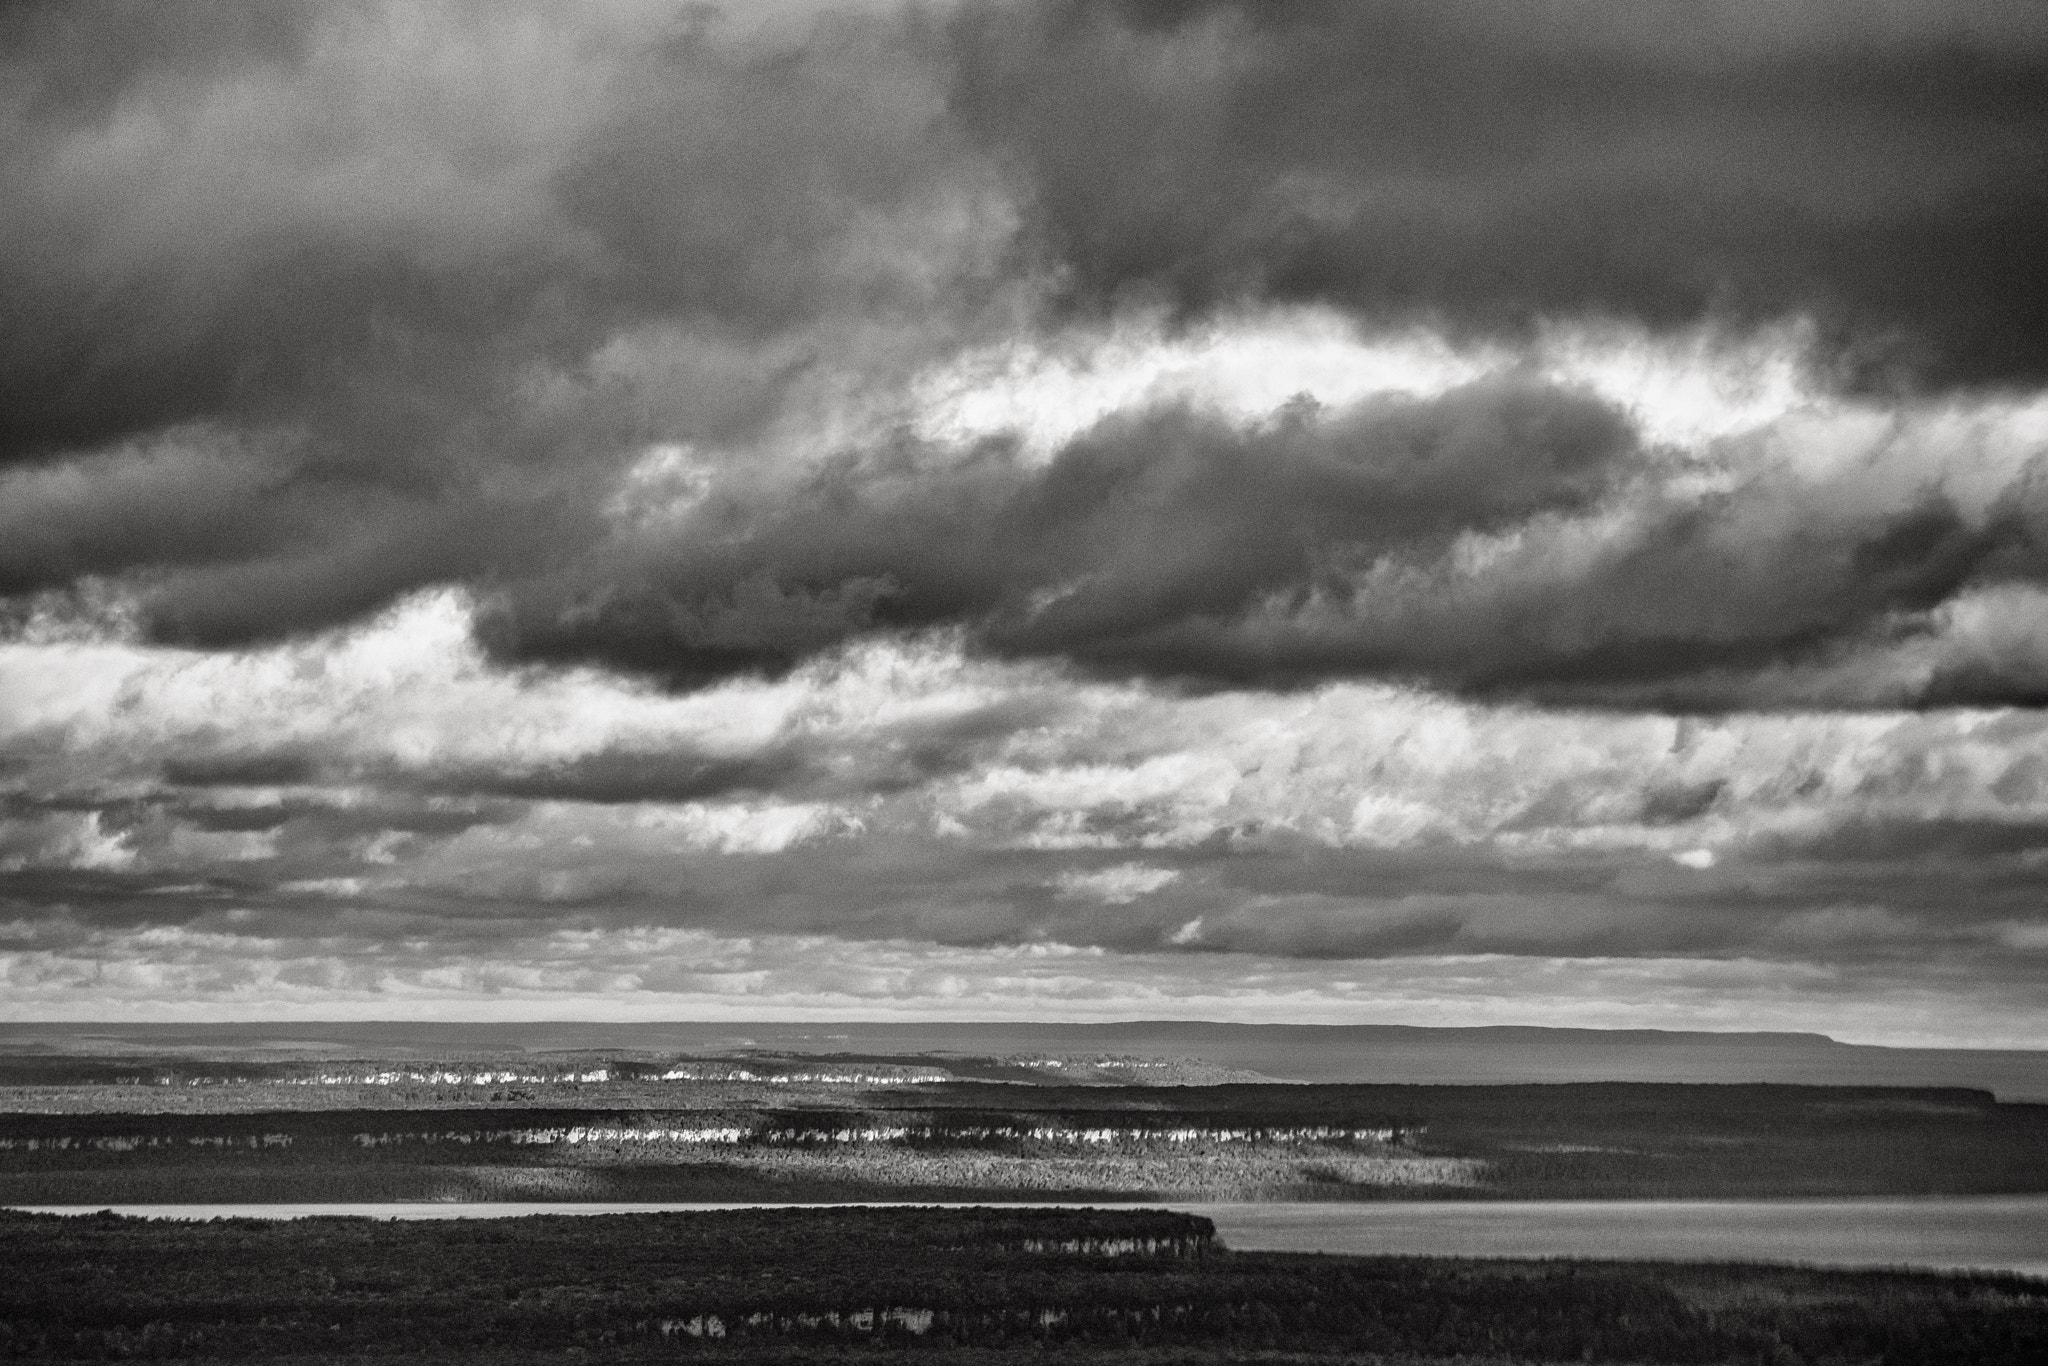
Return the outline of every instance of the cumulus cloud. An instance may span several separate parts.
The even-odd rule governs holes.
[[[2048,217],[2048,27],[2030,4],[1769,5],[1024,3],[418,7],[360,4],[13,6],[0,18],[0,913],[14,928],[9,1001],[240,1001],[317,1010],[378,1000],[717,1002],[990,1006],[1007,983],[1064,1011],[1344,1012],[1360,1003],[1492,1012],[1571,962],[1580,982],[1535,1011],[1655,1021],[1657,982],[1692,1003],[1801,994],[1801,1028],[1894,989],[1974,1022],[2035,979],[2048,825],[2048,366],[2036,242]],[[1497,981],[1493,996],[1403,997],[1402,970]]]
[[[507,672],[469,637],[465,604],[442,594],[415,601],[368,627],[236,654],[56,638],[0,646],[7,798],[0,812],[0,894],[23,925],[109,935],[153,926],[295,939],[343,933],[514,960],[537,935],[637,929],[918,943],[982,952],[1042,946],[1110,956],[1082,962],[1108,984],[1131,953],[1344,965],[1437,955],[1817,963],[1863,975],[1922,970],[2020,983],[2034,971],[2009,951],[2038,923],[2038,871],[2048,851],[2048,725],[2019,712],[1756,714],[1696,719],[1497,707],[1381,685],[1336,685],[1305,694],[1163,692],[1143,684],[1075,681],[1037,665],[985,663],[939,640],[855,645],[776,681],[742,681],[679,696],[603,672]],[[682,791],[668,777],[716,764],[729,780]]]
[[[1633,7],[1168,4],[783,7],[732,13],[628,1],[480,16],[382,5],[21,10],[8,17],[3,296],[0,594],[124,590],[151,638],[220,647],[356,620],[425,585],[462,583],[499,598],[489,637],[509,658],[595,660],[683,684],[780,669],[880,627],[956,625],[992,654],[1070,659],[1107,672],[1236,684],[1394,676],[1482,694],[1674,707],[2030,700],[2041,687],[2027,652],[1953,620],[1966,591],[2040,577],[2031,484],[1987,508],[1953,487],[1979,440],[1941,399],[1900,411],[1937,450],[1878,498],[1864,472],[1803,479],[1794,425],[1772,461],[1716,453],[1727,421],[1663,422],[1682,397],[1571,340],[1615,329],[1730,339],[1683,370],[1696,379],[1757,338],[1796,336],[1807,384],[2025,385],[2041,378],[2031,258],[2048,36],[2031,7],[1987,3],[1812,16],[1731,3],[1668,25]],[[1887,668],[1874,697],[1855,694],[1869,657],[1947,631],[1954,647]]]

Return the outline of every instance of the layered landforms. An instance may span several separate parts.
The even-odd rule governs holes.
[[[1191,1366],[1223,1361],[1766,1363],[2016,1363],[2037,1361],[2048,1338],[2048,1294],[2038,1277],[1778,1266],[1233,1252],[1204,1217],[1133,1205],[1202,1202],[1319,1202],[1318,1216],[1393,1200],[1420,1214],[1488,1202],[1988,1196],[2048,1192],[2048,1106],[1968,1085],[1851,1085],[1859,1065],[1895,1078],[1932,1063],[1810,1038],[1527,1031],[1339,1031],[1147,1024],[1107,1027],[390,1026],[14,1027],[0,1034],[0,1206],[69,1208],[69,1215],[0,1210],[0,1356],[36,1360],[507,1362],[676,1359],[792,1363],[852,1350],[873,1361],[1081,1360]],[[623,1201],[814,1207],[395,1222],[359,1218],[138,1220],[94,1209],[472,1201],[586,1207]],[[1832,1056],[1845,1062],[1812,1085],[1781,1080]],[[1357,1079],[1434,1069],[1468,1084]],[[2025,1079],[2034,1057],[1983,1061]]]
[[[888,1028],[768,1029],[706,1047],[708,1029],[533,1025],[490,1033],[479,1027],[246,1027],[156,1032],[144,1048],[135,1032],[14,1033],[0,1066],[0,1204],[39,1205],[297,1201],[525,1200],[614,1201],[1587,1199],[2012,1194],[2048,1191],[2048,1107],[1965,1086],[1820,1086],[1756,1080],[1531,1082],[1463,1085],[1255,1080],[1245,1061],[1285,1063],[1280,1034],[1244,1029],[1185,1030],[1181,1056],[1164,1054],[1167,1026],[1018,1030],[1022,1043],[1123,1043],[1129,1052],[972,1051],[999,1041],[969,1034],[933,1051],[854,1051],[846,1046],[887,1041]],[[1738,1078],[1745,1058],[1774,1058],[1771,1036],[1579,1036],[1559,1040],[1556,1067],[1592,1070],[1603,1054],[1701,1059]],[[1416,1047],[1482,1054],[1497,1031],[1426,1031]],[[1312,1067],[1342,1068],[1338,1045],[1359,1035],[1299,1035],[1328,1045]],[[1352,1049],[1353,1071],[1379,1066],[1370,1048]],[[1785,1049],[1820,1051],[1828,1041],[1793,1040]],[[696,1051],[672,1050],[695,1032]]]

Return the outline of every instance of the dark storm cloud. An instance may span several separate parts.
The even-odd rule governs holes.
[[[144,621],[159,638],[220,646],[348,620],[422,584],[480,578],[599,535],[592,516],[622,462],[649,440],[743,440],[833,344],[818,329],[949,310],[920,283],[951,243],[895,230],[896,261],[874,244],[961,180],[918,22],[835,20],[755,42],[713,42],[709,12],[656,6],[418,10],[373,4],[269,5],[14,5],[0,20],[0,466],[29,464],[8,489],[0,593],[59,587],[87,574],[137,573],[146,581]]]
[[[1070,275],[1075,303],[1157,295],[1197,312],[1240,295],[1343,304],[1376,319],[1404,313],[1481,331],[1515,329],[1543,316],[1602,314],[1662,325],[1813,313],[1852,383],[2033,383],[2048,373],[2048,267],[2048,14],[2033,4],[1588,4],[1557,0],[1097,4],[1077,3],[972,10],[956,93],[966,119],[1019,168],[1043,251]]]
[[[0,454],[35,457],[210,418],[334,423],[342,460],[418,474],[449,426],[500,410],[535,364],[578,362],[625,327],[677,317],[757,336],[814,322],[855,288],[871,310],[897,303],[845,274],[848,217],[887,211],[931,189],[948,153],[916,86],[919,35],[901,24],[825,24],[816,39],[746,52],[710,43],[693,9],[618,13],[596,6],[581,30],[549,26],[544,9],[499,15],[357,4],[270,6],[253,15],[214,5],[15,6],[7,16],[10,134],[5,153],[9,363],[0,368]],[[418,64],[474,60],[465,84],[432,85]],[[519,88],[537,70],[555,74],[555,88]],[[381,85],[382,105],[365,100],[353,80]]]
[[[1380,398],[1332,413],[1301,404],[1250,430],[1176,407],[1111,418],[1040,465],[995,442],[964,458],[915,446],[845,457],[792,486],[710,499],[674,526],[612,547],[582,569],[514,588],[483,623],[486,639],[509,658],[604,661],[691,684],[737,671],[784,671],[811,653],[873,629],[965,625],[978,648],[1007,656],[1057,656],[1107,674],[1269,687],[1361,676],[1405,678],[1474,695],[1709,711],[1779,701],[1752,680],[1771,667],[1820,663],[1937,631],[1939,610],[1971,586],[2042,581],[2048,511],[2025,478],[1987,509],[1968,514],[1932,483],[1871,499],[1861,464],[1824,479],[1762,471],[1706,498],[1668,493],[1630,424],[1584,393],[1506,378],[1425,400]],[[1881,705],[2028,700],[2047,688],[2032,657],[2004,661],[2005,678],[1962,656],[1922,679],[1866,694],[1837,685],[1833,701]],[[1500,533],[1502,541],[1477,568],[1460,559],[1459,538]]]
[[[1494,382],[1426,401],[1376,400],[1323,421],[1310,404],[1249,432],[1178,407],[1109,421],[1037,467],[1000,442],[960,460],[914,447],[843,459],[794,488],[780,488],[750,504],[715,497],[655,546],[630,546],[625,563],[601,562],[582,583],[548,583],[519,597],[485,629],[502,651],[527,658],[603,658],[694,680],[747,669],[785,670],[807,653],[873,627],[971,623],[984,646],[1003,653],[1060,655],[1154,672],[1257,676],[1263,665],[1147,647],[1186,623],[1237,620],[1272,595],[1297,602],[1326,583],[1333,592],[1391,550],[1441,549],[1457,534],[1590,505],[1622,474],[1637,448],[1620,415],[1586,395],[1516,382]]]
[[[752,31],[690,6],[20,5],[0,23],[0,594],[22,599],[114,578],[154,640],[228,648],[356,619],[423,585],[463,583],[497,604],[484,625],[502,659],[596,661],[686,684],[790,666],[876,628],[960,628],[980,651],[1072,661],[1103,674],[1259,685],[1389,676],[1482,695],[1671,708],[2040,702],[2048,676],[2034,655],[1986,646],[1859,692],[1856,653],[1938,635],[1956,599],[1983,585],[2040,582],[2039,509],[2018,493],[1987,515],[1938,485],[1880,505],[1755,477],[1707,500],[1665,498],[1624,418],[1582,394],[1511,376],[1430,400],[1283,414],[1250,431],[1172,407],[1114,417],[1038,467],[998,440],[972,452],[867,445],[802,475],[767,437],[830,391],[887,392],[935,358],[1074,316],[1164,301],[1180,321],[1279,301],[1512,342],[1543,320],[1619,319],[1658,328],[1815,318],[1839,383],[1932,390],[2048,378],[2048,20],[2037,5],[1003,4],[797,12]],[[522,795],[845,789],[913,782],[944,755],[906,751],[895,776],[821,777],[803,757],[740,772],[631,757],[508,778]],[[620,524],[623,476],[654,445],[710,451],[705,502],[664,531]],[[1573,516],[1615,521],[1605,540],[1574,543]],[[1459,556],[1492,535],[1498,563],[1468,572]],[[1792,667],[1839,672],[1797,688],[1764,678]]]
[[[1258,612],[1237,619],[1164,622],[1146,644],[1164,658],[1185,658],[1209,675],[1317,678],[1362,674],[1406,676],[1473,695],[1530,698],[1547,702],[1706,711],[1775,702],[1752,676],[1775,666],[1825,661],[1896,638],[1933,632],[1932,611],[1975,582],[2038,579],[2044,567],[2038,543],[2019,521],[1969,522],[1938,493],[1910,504],[1841,515],[1810,492],[1800,520],[1784,521],[1787,504],[1802,493],[1768,479],[1707,504],[1649,504],[1641,520],[1613,539],[1584,547],[1566,571],[1525,545],[1489,574],[1466,577],[1441,564],[1427,567],[1419,583],[1386,582],[1346,603],[1324,600],[1296,613]],[[1923,688],[1907,684],[1862,699],[1878,705],[1922,705],[1961,700],[1941,680]],[[2018,688],[1970,700],[1994,703],[2026,700]],[[1553,554],[1567,560],[1568,537],[1558,536]],[[1854,690],[1844,687],[1835,701],[1854,703]],[[2037,686],[2031,665],[2017,669]]]

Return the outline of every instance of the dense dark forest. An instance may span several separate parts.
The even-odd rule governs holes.
[[[935,1361],[1088,1353],[1089,1359],[1206,1362],[1285,1354],[1350,1360],[1689,1363],[2012,1363],[2048,1360],[2048,1285],[2020,1277],[1699,1265],[1344,1257],[1228,1252],[1200,1217],[1153,1211],[898,1208],[721,1212],[404,1223],[345,1218],[180,1222],[0,1212],[0,1358],[266,1361],[376,1358],[418,1360],[815,1360],[820,1352]]]
[[[0,1113],[0,1204],[429,1199],[720,1200],[1175,1198],[1348,1200],[1402,1198],[1742,1198],[2030,1193],[2048,1190],[2048,1106],[1996,1103],[1988,1093],[1967,1090],[1730,1085],[1365,1086],[1065,1087],[952,1083],[864,1091],[851,1103],[721,1104],[717,1086],[693,1086],[685,1108],[323,1110],[211,1114]]]

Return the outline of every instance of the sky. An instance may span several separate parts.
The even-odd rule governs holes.
[[[2048,8],[2025,0],[1361,0],[1357,3],[385,3],[167,1],[0,9],[0,1019],[1144,1019],[1814,1030],[1861,1043],[2048,1047]]]

